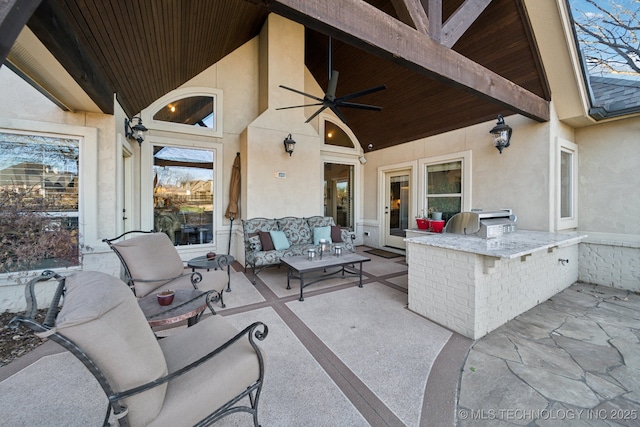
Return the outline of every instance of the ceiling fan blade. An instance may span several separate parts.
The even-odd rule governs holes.
[[[320,102],[323,102],[324,100],[313,95],[309,94],[306,93],[283,85],[278,86],[280,87],[291,91],[305,96],[311,98]]]
[[[352,99],[372,93],[387,89],[385,84],[380,86],[374,87],[357,92],[346,95],[339,98],[340,101],[344,101]]]
[[[336,102],[336,105],[341,107],[345,107],[375,111],[381,111],[382,107],[364,104],[347,102]]]
[[[319,114],[327,108],[327,106],[324,106],[319,109],[311,116],[304,122],[306,123],[308,123],[312,120]]]
[[[336,105],[330,107],[330,108],[343,123],[347,124],[347,120],[346,118]]]
[[[276,110],[280,110],[296,108],[312,106],[316,106],[323,105],[323,103],[321,102],[319,103],[309,104],[293,106],[286,107],[282,107],[276,108]]]
[[[335,99],[335,93],[336,91],[339,74],[339,72],[333,69],[332,73],[331,78],[328,83],[327,93],[326,91],[325,99],[329,99],[327,100],[332,101]]]

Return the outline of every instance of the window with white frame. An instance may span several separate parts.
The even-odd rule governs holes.
[[[557,211],[558,229],[577,228],[577,196],[576,192],[577,168],[577,145],[569,141],[559,138],[557,155],[558,157],[558,162],[556,174],[558,182],[557,187]]]
[[[459,160],[450,162],[428,165],[426,172],[427,181],[426,185],[427,191],[425,204],[427,211],[438,212],[442,212],[442,218],[446,220],[462,210],[462,161]]]
[[[471,150],[437,157],[427,158],[420,161],[423,177],[423,192],[424,196],[421,213],[426,215],[430,212],[442,212],[442,219],[447,220],[457,213],[468,209],[471,204],[471,190],[470,186],[471,166]]]
[[[33,133],[17,133],[0,131],[0,236],[0,272],[10,272],[75,265],[79,265],[79,178],[80,140],[76,138]]]
[[[162,145],[153,145],[153,178],[154,224],[155,230],[163,232],[168,235],[175,245],[203,244],[212,242],[214,233],[214,178],[215,150],[182,147]]]

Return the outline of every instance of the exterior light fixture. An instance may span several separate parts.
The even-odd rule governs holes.
[[[296,143],[292,138],[292,137],[291,133],[285,138],[284,142],[284,146],[285,152],[289,154],[291,156],[294,150],[294,146]]]
[[[142,124],[142,120],[139,116],[135,116],[130,120],[127,118],[125,118],[125,134],[128,139],[134,139],[141,145],[144,140],[144,134],[148,129]],[[137,120],[136,124],[132,126],[132,123]]]
[[[512,128],[505,124],[503,117],[499,113],[497,125],[491,129],[490,134],[492,134],[493,142],[494,146],[498,149],[501,155],[503,149],[510,146],[510,140],[512,133]]]

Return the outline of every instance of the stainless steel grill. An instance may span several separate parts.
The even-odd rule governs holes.
[[[462,212],[457,214],[450,218],[445,227],[444,232],[448,233],[479,236],[488,239],[501,237],[503,235],[516,231],[516,217],[509,208],[495,211],[482,211]]]

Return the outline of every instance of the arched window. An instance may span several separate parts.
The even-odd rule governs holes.
[[[222,91],[216,89],[195,87],[177,89],[159,99],[143,111],[142,118],[149,129],[154,129],[217,137],[221,138],[223,134],[222,105]]]
[[[330,121],[326,120],[324,122],[324,143],[328,145],[350,148],[354,148],[354,144],[350,136],[340,127],[336,124]]]

